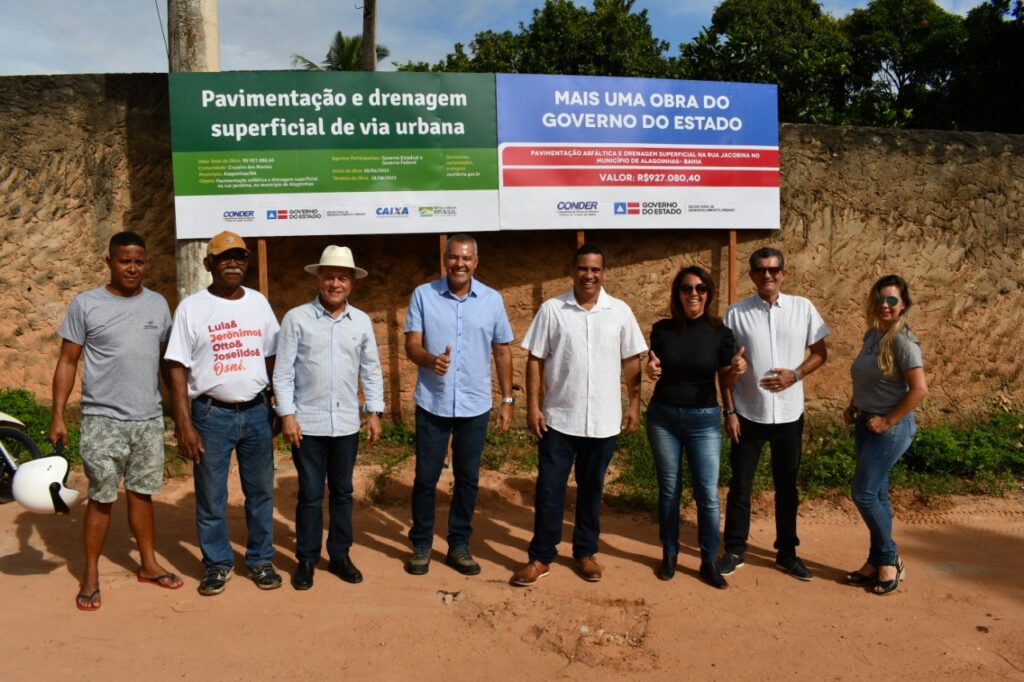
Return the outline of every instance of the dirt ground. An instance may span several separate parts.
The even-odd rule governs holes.
[[[165,590],[136,582],[137,555],[119,499],[101,567],[103,607],[95,613],[78,612],[72,603],[82,565],[80,543],[83,506],[78,504],[70,518],[27,513],[14,503],[0,506],[0,623],[4,680],[120,679],[194,680],[305,679],[316,676],[380,679],[506,679],[675,679],[844,680],[877,679],[1024,680],[1024,497],[947,499],[925,508],[911,502],[898,514],[896,531],[909,576],[896,594],[882,599],[841,583],[842,574],[860,565],[866,552],[866,530],[848,502],[810,502],[800,509],[801,554],[816,577],[808,584],[779,573],[773,566],[771,500],[763,500],[755,515],[747,564],[729,578],[730,588],[719,592],[699,582],[692,508],[684,510],[682,569],[671,582],[661,582],[653,574],[660,557],[655,519],[645,514],[604,513],[601,556],[606,578],[598,584],[585,583],[573,572],[567,543],[549,576],[529,590],[508,586],[509,573],[523,561],[532,527],[532,477],[486,473],[481,487],[472,548],[484,571],[477,577],[464,577],[443,565],[446,493],[439,496],[441,522],[430,572],[421,578],[405,574],[411,471],[408,465],[385,483],[376,503],[360,502],[355,513],[356,543],[351,555],[366,577],[361,585],[350,585],[319,569],[313,590],[260,592],[243,574],[244,519],[236,476],[231,494],[229,520],[237,555],[235,576],[223,594],[209,599],[195,592],[201,569],[193,522],[191,479],[173,478],[156,501],[158,551],[165,563],[187,580],[183,590]],[[295,472],[284,456],[278,470],[275,565],[286,577],[293,572]],[[377,469],[360,466],[358,477],[361,494],[372,486]],[[71,482],[80,489],[86,484],[79,474]],[[567,516],[565,538],[571,535],[571,516]]]

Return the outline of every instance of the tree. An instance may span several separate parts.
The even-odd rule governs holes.
[[[704,28],[693,42],[680,45],[679,73],[682,77],[695,79],[771,83],[777,83],[779,90],[779,115],[781,120],[793,122],[842,123],[845,104],[845,79],[850,63],[847,42],[836,20],[824,12],[817,0],[724,0],[714,11],[710,26]]]
[[[1011,9],[1010,0],[989,0],[969,11],[964,21],[965,39],[960,58],[955,65],[949,89],[948,104],[950,115],[957,129],[980,130],[1010,133],[1024,133],[1024,81],[1020,62],[1024,52],[1024,15],[1021,0],[1016,0]]]
[[[362,53],[362,36],[346,36],[338,31],[335,35],[325,58],[320,65],[300,55],[292,54],[292,65],[300,67],[305,70],[316,71],[324,70],[329,71],[361,71]],[[384,59],[390,55],[390,50],[382,45],[376,45],[377,61]]]
[[[853,60],[850,85],[851,115],[853,123],[872,125],[884,124],[894,115],[911,127],[951,127],[943,100],[947,95],[948,86],[965,37],[961,18],[945,11],[932,0],[871,0],[866,9],[855,9],[842,22],[850,41]]]
[[[456,44],[453,52],[432,67],[423,62],[402,64],[399,70],[590,75],[656,77],[669,76],[673,69],[673,62],[663,56],[669,46],[668,42],[654,38],[646,10],[633,12],[634,0],[593,0],[593,9],[575,5],[571,0],[545,0],[544,5],[534,10],[529,26],[520,22],[518,32],[483,31],[477,34],[467,47],[461,43]]]

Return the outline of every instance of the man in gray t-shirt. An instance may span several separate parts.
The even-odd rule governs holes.
[[[53,409],[49,441],[67,443],[68,433],[64,418],[65,407],[74,385],[79,360],[84,356],[80,450],[89,482],[89,500],[83,525],[85,569],[76,603],[78,609],[91,612],[101,606],[98,571],[98,561],[110,523],[110,512],[122,478],[125,484],[129,523],[139,547],[141,562],[138,581],[173,590],[182,587],[182,580],[159,564],[155,556],[152,495],[162,490],[164,458],[163,424],[158,377],[162,345],[167,341],[171,325],[169,307],[163,297],[141,286],[146,264],[145,242],[134,232],[120,232],[111,237],[106,262],[110,271],[109,284],[83,293],[73,299],[58,334],[62,339],[61,351],[53,378]]]

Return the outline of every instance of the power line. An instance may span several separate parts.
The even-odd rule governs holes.
[[[159,5],[158,0],[154,0],[154,5],[157,15],[161,33],[165,47],[165,52],[167,53],[168,61],[170,58],[170,53],[166,35],[165,32],[165,26],[159,10]]]

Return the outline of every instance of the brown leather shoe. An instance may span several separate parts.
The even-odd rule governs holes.
[[[602,568],[597,562],[593,555],[584,557],[575,558],[575,562],[581,576],[585,580],[591,582],[599,582],[602,578]]]
[[[515,586],[532,586],[541,578],[549,575],[549,565],[536,560],[532,560],[527,564],[516,570],[511,577],[510,583]]]

